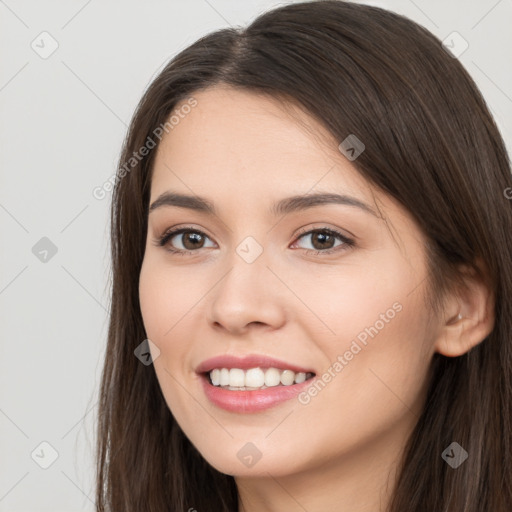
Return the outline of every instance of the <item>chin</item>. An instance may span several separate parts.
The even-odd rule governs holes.
[[[267,477],[271,475],[275,477],[282,477],[300,471],[297,459],[297,450],[276,450],[275,446],[262,446],[263,443],[244,441],[229,440],[227,445],[218,443],[215,448],[211,446],[199,450],[203,458],[213,467],[221,473],[236,477]]]

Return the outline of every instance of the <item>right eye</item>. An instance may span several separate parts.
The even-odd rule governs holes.
[[[174,253],[189,254],[203,248],[201,244],[205,239],[209,239],[207,235],[201,231],[197,229],[189,227],[183,228],[176,228],[165,231],[162,235],[155,240],[156,245],[163,247],[170,252]],[[184,248],[175,248],[170,243],[173,238],[181,239],[181,244]]]

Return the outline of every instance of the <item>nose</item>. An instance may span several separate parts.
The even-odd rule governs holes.
[[[256,261],[249,263],[236,255],[231,261],[232,265],[209,294],[210,300],[208,307],[207,319],[213,328],[222,329],[235,336],[241,336],[256,327],[260,329],[265,327],[271,330],[280,328],[286,320],[286,300],[290,299],[290,293],[284,284],[276,275],[278,271],[274,268],[269,267],[265,258],[261,255]]]

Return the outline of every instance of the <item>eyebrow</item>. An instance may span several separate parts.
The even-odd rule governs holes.
[[[332,193],[316,193],[314,194],[298,195],[285,198],[280,200],[272,205],[270,209],[270,213],[275,216],[284,215],[290,213],[307,209],[322,205],[335,204],[356,207],[374,216],[379,218],[379,216],[372,207],[358,199],[351,196]],[[217,216],[218,213],[213,203],[204,197],[182,194],[168,191],[161,194],[151,205],[149,209],[149,213],[162,207],[169,206],[191,209],[211,215]]]

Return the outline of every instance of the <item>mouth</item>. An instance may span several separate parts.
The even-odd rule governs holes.
[[[213,405],[233,413],[256,413],[281,404],[294,398],[314,381],[316,374],[312,369],[261,354],[250,354],[242,356],[223,354],[201,362],[194,370],[200,378],[205,396]]]
[[[255,367],[245,370],[238,368],[216,368],[199,374],[205,395],[212,404],[231,413],[243,414],[260,412],[272,408],[296,398],[305,388],[312,384],[315,378],[315,372],[295,372],[289,369],[284,369],[273,367]]]

